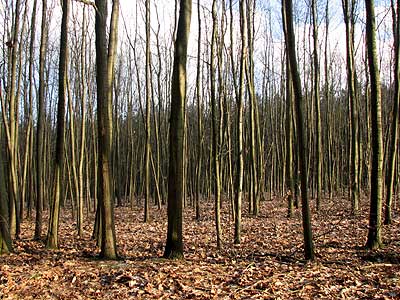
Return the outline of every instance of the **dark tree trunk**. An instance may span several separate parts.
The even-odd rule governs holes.
[[[182,230],[183,216],[184,180],[184,164],[183,160],[184,154],[184,120],[186,96],[186,71],[187,51],[190,28],[191,8],[192,4],[192,0],[180,0],[180,8],[176,39],[171,89],[171,109],[170,122],[169,145],[169,164],[168,187],[168,205],[167,209],[168,215],[168,225],[167,238],[164,255],[165,258],[179,259],[183,259],[183,234]]]

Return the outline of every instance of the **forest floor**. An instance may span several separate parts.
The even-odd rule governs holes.
[[[223,250],[216,249],[212,204],[203,207],[203,219],[195,222],[193,210],[190,206],[185,211],[184,237],[185,261],[173,261],[162,259],[167,225],[165,207],[160,211],[153,207],[151,211],[151,222],[144,224],[142,220],[142,209],[123,207],[116,208],[116,224],[120,261],[105,261],[97,259],[98,249],[90,238],[93,221],[92,213],[85,224],[84,238],[77,237],[74,221],[69,210],[63,210],[60,222],[60,250],[55,251],[47,250],[42,242],[32,241],[34,221],[23,221],[21,238],[13,244],[15,253],[0,257],[0,299],[400,299],[400,209],[395,210],[394,225],[383,227],[383,241],[386,247],[377,251],[368,251],[362,248],[366,240],[368,224],[368,199],[362,199],[361,214],[351,218],[349,200],[343,199],[325,200],[318,214],[313,207],[313,225],[316,256],[315,262],[308,263],[303,260],[301,215],[298,209],[292,219],[286,218],[286,204],[284,199],[276,198],[272,201],[263,201],[260,216],[255,218],[244,213],[242,242],[240,246],[233,245],[233,225],[228,209],[222,211]]]

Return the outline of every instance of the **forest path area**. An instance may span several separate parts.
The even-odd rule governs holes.
[[[185,261],[170,261],[162,258],[166,235],[166,210],[151,209],[151,221],[144,225],[142,208],[119,207],[115,209],[118,250],[121,259],[117,261],[103,261],[98,259],[95,242],[90,239],[94,215],[87,219],[83,238],[77,237],[75,222],[67,208],[62,211],[60,223],[60,250],[47,250],[42,242],[32,241],[34,226],[34,221],[26,221],[22,224],[21,237],[14,245],[14,253],[0,257],[0,299],[311,299],[400,299],[400,249],[399,208],[394,210],[394,224],[383,227],[383,241],[386,247],[377,251],[367,251],[362,248],[366,240],[368,223],[368,200],[362,199],[362,210],[357,217],[350,217],[350,202],[344,199],[324,200],[321,211],[316,213],[313,205],[313,230],[316,249],[316,262],[309,263],[303,262],[301,217],[299,209],[292,219],[286,218],[286,201],[277,197],[272,201],[262,201],[260,217],[255,218],[245,213],[243,219],[242,245],[233,245],[233,222],[230,218],[226,198],[222,212],[223,250],[216,250],[212,205],[202,206],[203,218],[199,221],[194,220],[193,207],[185,208],[184,233]]]

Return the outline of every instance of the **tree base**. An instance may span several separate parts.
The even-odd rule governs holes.
[[[178,260],[183,260],[184,258],[183,252],[181,251],[176,250],[166,249],[163,256],[165,259]]]
[[[375,250],[379,249],[383,247],[383,243],[381,241],[375,240],[368,240],[365,246],[367,249],[371,250]]]

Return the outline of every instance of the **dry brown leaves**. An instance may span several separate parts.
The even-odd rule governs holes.
[[[98,250],[90,238],[93,220],[92,214],[85,224],[85,234],[83,238],[77,238],[74,222],[69,211],[63,210],[60,231],[61,250],[55,251],[46,250],[42,242],[32,241],[33,231],[33,221],[23,222],[21,239],[14,243],[16,253],[0,257],[0,299],[400,299],[400,243],[398,210],[395,210],[395,224],[383,228],[385,248],[378,251],[368,251],[361,249],[366,237],[368,221],[368,205],[364,198],[362,211],[358,217],[349,217],[349,202],[345,199],[325,200],[322,210],[312,216],[317,258],[312,264],[302,261],[302,248],[301,219],[299,210],[292,219],[287,219],[284,199],[277,199],[263,203],[260,217],[255,218],[244,214],[243,223],[243,240],[240,246],[233,245],[233,223],[227,210],[222,211],[224,248],[218,251],[215,246],[214,227],[212,206],[203,204],[203,220],[196,222],[191,206],[186,209],[184,230],[185,242],[185,261],[171,261],[162,259],[166,230],[166,210],[151,210],[152,221],[147,224],[142,223],[142,210],[137,208],[133,211],[126,207],[116,209],[116,222],[119,252],[121,259],[117,261],[101,261],[96,256]]]

